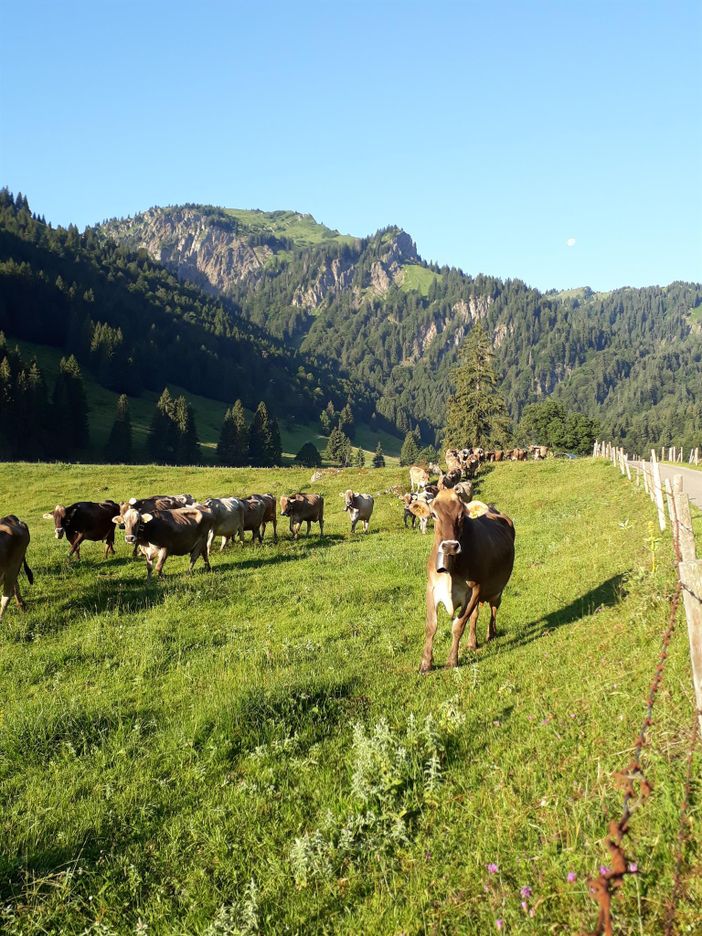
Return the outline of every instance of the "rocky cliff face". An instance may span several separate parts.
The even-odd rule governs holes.
[[[220,223],[195,208],[164,209],[154,208],[132,219],[107,223],[103,229],[108,235],[135,248],[145,249],[152,258],[173,272],[182,280],[189,281],[214,294],[226,294],[233,284],[254,281],[261,276],[265,264],[274,253],[268,245],[251,246],[249,237],[237,235],[235,226]]]

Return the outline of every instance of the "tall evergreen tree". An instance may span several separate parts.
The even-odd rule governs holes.
[[[256,410],[249,431],[249,464],[260,467],[270,467],[279,462],[281,457],[280,436],[276,420],[271,418],[265,402],[261,401]]]
[[[178,464],[197,464],[200,460],[200,449],[193,408],[183,395],[175,400],[173,419],[177,430],[176,460]]]
[[[419,456],[419,448],[416,435],[414,431],[409,431],[406,435],[400,453],[400,466],[410,466],[416,464]]]
[[[446,445],[458,448],[469,446],[480,446],[488,448],[504,446],[511,435],[510,421],[504,399],[500,390],[494,366],[494,352],[488,336],[481,323],[477,321],[461,348],[457,366],[452,369],[452,381],[455,389],[447,404],[447,415],[444,441]]]
[[[175,464],[177,459],[178,439],[178,434],[174,419],[175,415],[175,402],[166,386],[163,391],[156,405],[150,426],[147,442],[147,449],[151,458],[158,463]]]
[[[132,431],[128,397],[123,394],[118,397],[115,417],[105,448],[105,457],[108,462],[119,464],[130,463],[133,455],[132,448]]]
[[[79,365],[75,357],[71,355],[67,358],[61,358],[53,395],[53,415],[54,435],[58,448],[57,455],[73,455],[76,449],[83,449],[88,445],[89,439],[87,398]]]
[[[375,453],[372,460],[372,464],[374,468],[385,468],[385,461],[384,454],[381,442],[379,441],[377,445]]]
[[[365,453],[363,449],[359,446],[355,451],[352,458],[352,464],[356,467],[365,467]]]
[[[321,456],[316,446],[311,441],[307,441],[301,448],[296,455],[294,461],[306,467],[317,467],[321,466],[322,462]]]
[[[325,459],[338,464],[344,467],[350,464],[352,447],[351,441],[340,428],[334,428],[330,434],[324,454]]]
[[[241,466],[246,464],[248,459],[249,435],[249,429],[244,408],[241,400],[237,400],[232,407],[226,411],[217,448],[217,457],[220,464],[230,466]]]

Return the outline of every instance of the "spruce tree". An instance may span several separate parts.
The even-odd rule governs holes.
[[[271,418],[265,402],[261,401],[256,409],[249,433],[249,463],[258,467],[269,467],[275,465],[280,460],[281,454],[280,436],[277,421]]]
[[[67,358],[61,358],[53,395],[53,409],[52,418],[54,429],[54,438],[57,443],[57,454],[62,456],[73,454],[75,450],[85,448],[89,440],[87,399],[79,365],[75,357],[72,355]]]
[[[494,366],[494,352],[489,339],[481,323],[477,322],[461,348],[458,364],[453,368],[451,378],[455,389],[447,404],[447,415],[444,441],[447,446],[459,448],[477,446],[488,448],[505,446],[511,434],[510,421],[504,399],[498,385],[498,380]]]
[[[165,387],[158,401],[151,421],[147,443],[147,449],[154,462],[176,464],[178,441],[177,429],[174,421],[175,411],[175,403],[168,389]]]
[[[230,466],[241,466],[246,464],[248,459],[249,439],[249,429],[244,408],[241,400],[237,400],[231,408],[226,411],[217,448],[217,457],[220,464]]]
[[[119,464],[124,464],[132,461],[132,431],[128,397],[124,393],[118,397],[115,418],[105,448],[105,457],[108,462]]]
[[[308,441],[301,448],[296,455],[294,461],[306,467],[317,467],[321,466],[322,462],[321,456],[317,448],[312,442]]]
[[[326,460],[338,464],[343,467],[347,467],[350,462],[352,448],[350,440],[341,429],[335,427],[330,434],[324,456]]]
[[[411,466],[417,463],[419,455],[419,449],[415,432],[409,431],[406,435],[400,453],[400,466]]]
[[[177,432],[176,459],[177,464],[189,465],[200,463],[200,449],[193,408],[184,396],[180,396],[175,401],[173,418]]]
[[[354,452],[352,460],[352,464],[356,467],[365,467],[365,453],[363,449],[359,446]]]
[[[375,453],[372,460],[372,464],[374,468],[385,468],[385,461],[384,454],[381,442],[379,441],[377,445]]]

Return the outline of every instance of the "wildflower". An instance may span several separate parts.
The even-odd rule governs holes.
[[[520,891],[520,894],[522,898],[526,899],[532,896],[532,888],[529,886],[523,886]]]
[[[600,875],[604,876],[608,874],[609,870],[610,869],[606,866],[602,865],[599,870],[600,871]]]
[[[528,905],[526,901],[527,900],[522,900],[521,903],[521,907],[524,912],[528,912]]]
[[[495,920],[496,927],[498,930],[502,930],[504,926],[504,920],[500,918],[499,918]]]
[[[628,872],[631,874],[637,874],[638,872],[638,867],[637,863],[631,861],[628,865]]]
[[[573,883],[577,880],[577,876],[576,872],[572,871],[570,871],[567,875],[567,879],[568,883]]]
[[[487,865],[487,869],[490,874],[494,874],[498,873],[499,869],[497,864],[493,863],[490,863]]]

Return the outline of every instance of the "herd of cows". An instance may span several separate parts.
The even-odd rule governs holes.
[[[425,533],[430,519],[434,524],[434,541],[427,565],[426,634],[420,672],[428,672],[432,666],[432,649],[439,604],[454,618],[448,666],[457,666],[459,642],[469,621],[469,648],[477,647],[476,627],[480,604],[490,605],[487,641],[496,636],[496,614],[514,563],[514,527],[512,521],[495,507],[473,499],[473,477],[482,461],[523,460],[528,450],[488,453],[479,448],[445,451],[446,473],[435,465],[410,467],[410,491],[402,496],[405,527],[410,520]],[[83,541],[105,542],[105,557],[113,554],[116,529],[124,530],[124,541],[145,557],[149,578],[154,566],[159,577],[168,555],[190,556],[189,573],[200,556],[208,572],[210,549],[216,536],[221,536],[220,552],[231,539],[244,541],[246,530],[262,544],[267,524],[272,524],[273,540],[277,542],[278,505],[273,494],[253,494],[245,498],[232,497],[210,498],[199,504],[190,494],[155,496],[118,503],[109,499],[102,502],[80,501],[67,507],[58,505],[43,517],[53,522],[56,539],[65,537],[70,546],[69,556],[79,557]],[[1,619],[12,594],[21,609],[25,606],[17,583],[22,567],[31,585],[34,577],[25,557],[31,537],[26,523],[13,514],[0,519],[0,573],[3,583],[0,611]],[[312,523],[318,524],[321,537],[324,533],[324,496],[299,492],[279,497],[280,515],[289,519],[290,534],[295,541],[304,522],[309,536]],[[373,495],[346,490],[343,509],[350,514],[352,533],[360,522],[367,533],[374,506]],[[540,447],[531,457],[546,457]],[[430,471],[439,475],[432,485]]]

